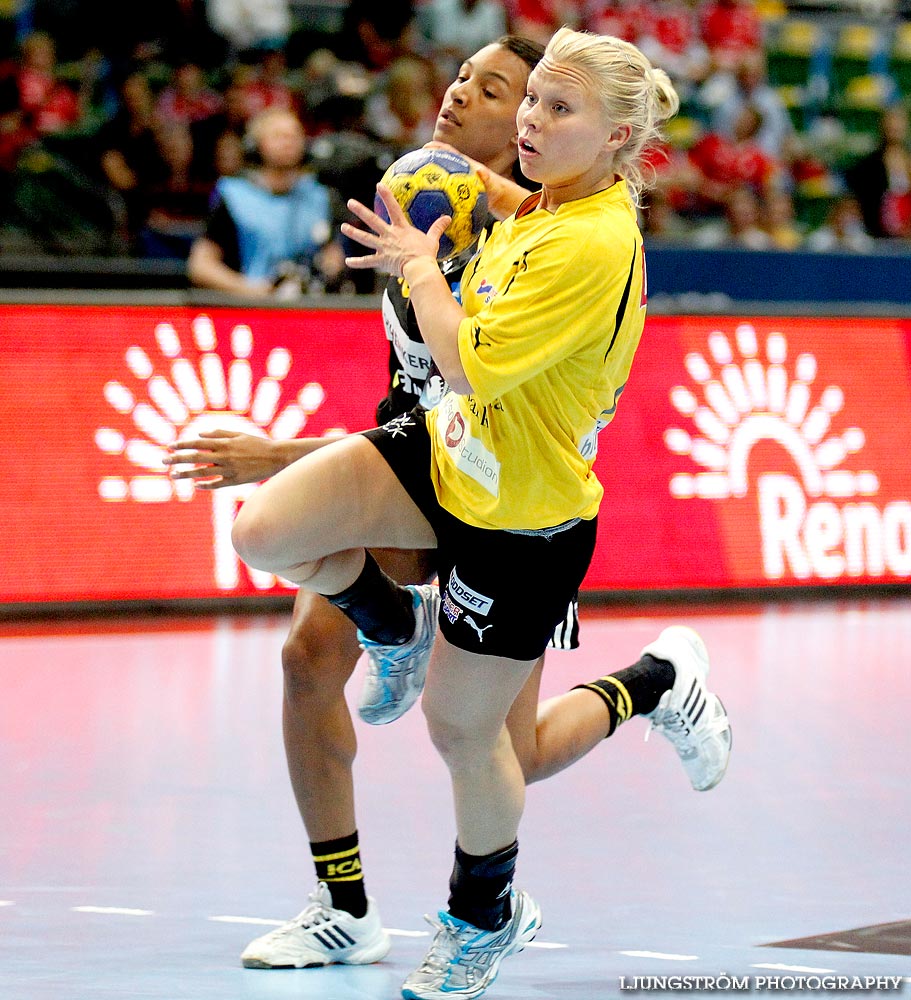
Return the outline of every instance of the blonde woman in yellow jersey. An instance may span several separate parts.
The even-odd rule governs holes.
[[[631,195],[642,187],[641,155],[679,103],[666,75],[652,67],[638,49],[618,39],[560,30],[531,74],[515,126],[523,173],[543,187],[495,231],[462,280],[462,303],[453,298],[435,260],[444,219],[424,234],[408,225],[386,189],[379,188],[392,221],[387,224],[359,202],[348,206],[373,231],[345,230],[374,252],[348,265],[379,268],[406,280],[421,331],[449,390],[439,405],[323,448],[280,472],[244,505],[235,524],[234,543],[242,559],[325,595],[359,625],[362,643],[379,670],[393,680],[430,659],[422,703],[432,739],[451,773],[457,838],[449,901],[426,959],[401,988],[404,998],[479,997],[495,979],[503,957],[523,949],[541,924],[540,910],[528,894],[512,890],[525,782],[505,721],[519,711],[534,727],[534,709],[518,697],[591,561],[601,489],[592,471],[597,431],[611,418],[627,379],[644,320],[644,265]],[[731,731],[721,702],[704,687],[708,663],[702,639],[688,629],[671,627],[645,649],[638,665],[587,686],[614,708],[610,724],[644,713],[674,742],[696,788],[711,788],[725,774]],[[364,554],[370,547],[436,548],[442,601],[438,627],[415,618],[411,591],[394,586]]]

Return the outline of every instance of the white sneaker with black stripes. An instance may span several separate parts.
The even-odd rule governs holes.
[[[321,881],[310,897],[310,904],[297,916],[269,933],[252,941],[241,955],[243,967],[253,969],[311,968],[334,964],[357,965],[370,964],[382,960],[390,950],[390,938],[382,926],[375,901],[369,898],[367,913],[360,919],[345,911],[333,908],[329,888]]]
[[[653,729],[658,729],[674,746],[694,789],[702,792],[715,787],[724,776],[731,752],[732,738],[730,722],[721,701],[705,687],[709,664],[708,652],[702,639],[693,629],[683,626],[670,626],[662,631],[657,639],[643,649],[641,654],[669,662],[674,666],[676,675],[673,687],[662,695],[655,710],[644,716],[652,722],[646,734],[646,740]]]

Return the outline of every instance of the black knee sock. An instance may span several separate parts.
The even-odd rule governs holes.
[[[359,850],[359,837],[356,831],[352,835],[328,841],[310,843],[317,879],[327,885],[331,894],[333,907],[350,913],[357,918],[363,917],[368,909]]]
[[[339,594],[327,596],[327,600],[338,608],[353,621],[366,638],[383,644],[396,645],[406,642],[413,636],[416,623],[411,592],[395,583],[379,566],[370,553],[366,552],[365,566],[355,582]]]
[[[515,843],[487,856],[474,856],[466,854],[456,843],[454,865],[450,881],[450,895],[447,908],[451,914],[477,927],[488,930],[497,930],[506,924],[512,915],[510,896],[510,891],[515,869],[519,844]]]
[[[609,728],[606,736],[611,736],[619,725],[635,715],[647,714],[655,710],[662,694],[673,686],[676,671],[670,662],[658,659],[646,654],[633,666],[576,687],[590,690],[599,695],[607,706],[610,716]]]

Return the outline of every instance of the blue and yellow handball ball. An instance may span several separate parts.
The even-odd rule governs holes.
[[[487,197],[483,182],[469,161],[458,153],[439,149],[419,149],[406,154],[394,162],[384,174],[382,181],[391,191],[412,225],[426,232],[438,218],[446,214],[453,218],[440,240],[438,259],[444,261],[459,256],[476,243],[484,227],[488,214]],[[375,212],[388,222],[388,214],[378,194],[375,199]]]

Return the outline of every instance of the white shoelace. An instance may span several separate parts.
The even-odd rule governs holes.
[[[439,973],[446,972],[452,961],[458,958],[462,950],[461,935],[457,929],[426,914],[425,919],[436,932],[430,948],[421,967],[420,971]]]

